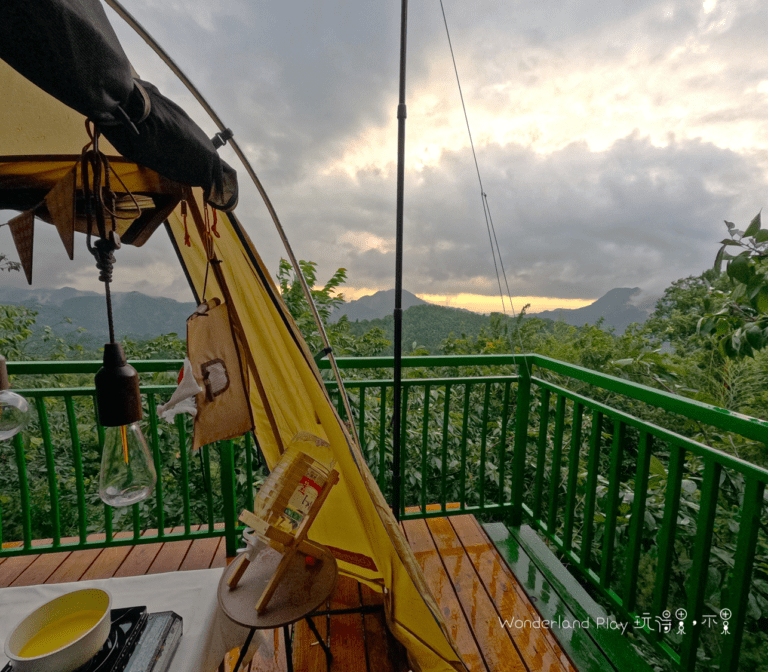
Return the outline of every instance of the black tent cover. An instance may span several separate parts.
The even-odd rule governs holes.
[[[215,146],[200,127],[177,105],[165,97],[150,83],[134,78],[130,62],[124,52],[99,0],[5,0],[0,7],[0,58],[29,80],[65,104],[92,120],[102,133],[123,156],[177,182],[203,188],[212,206],[229,211],[237,202],[237,181],[235,171],[218,156]]]

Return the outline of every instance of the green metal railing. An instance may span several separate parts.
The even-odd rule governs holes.
[[[722,432],[768,446],[768,422],[756,419],[541,356],[409,357],[403,364],[443,375],[470,367],[517,367],[517,372],[502,376],[417,378],[404,380],[401,465],[406,485],[400,507],[402,519],[465,514],[504,519],[512,527],[528,522],[556,549],[569,568],[594,587],[615,614],[641,628],[659,654],[683,670],[694,670],[704,649],[704,659],[721,670],[736,670],[751,598],[756,603],[753,575],[757,557],[763,581],[768,580],[768,543],[766,525],[768,471],[702,443],[701,439]],[[366,392],[374,388],[383,407],[388,380],[351,380],[344,384],[356,400],[361,441],[375,429],[366,413]],[[388,484],[386,444],[380,440],[377,451],[366,454],[385,492]],[[388,359],[342,360],[342,368],[386,368]],[[728,620],[728,636],[714,637],[710,625]],[[449,433],[452,415],[461,421],[453,438]],[[452,475],[448,465],[451,452],[458,467]],[[446,485],[450,476],[457,480],[449,494]],[[682,619],[685,635],[675,631]],[[414,427],[408,425],[414,414],[419,418]],[[714,575],[714,591],[706,593]]]
[[[157,421],[156,405],[170,396],[176,385],[145,385],[141,386],[145,409],[143,427],[159,475],[152,501],[117,510],[101,504],[98,495],[99,447],[105,435],[95,412],[95,389],[91,387],[62,387],[15,389],[33,403],[34,417],[28,430],[0,446],[4,478],[0,478],[0,557],[28,554],[151,543],[159,541],[225,536],[228,554],[234,554],[237,544],[237,507],[253,506],[253,487],[237,487],[236,478],[247,484],[257,482],[255,461],[259,459],[251,435],[203,447],[197,456],[190,455],[191,425],[180,416],[173,425]],[[95,373],[100,366],[100,362],[28,362],[10,364],[9,372],[33,383],[37,377],[72,376]],[[133,362],[140,373],[178,372],[180,361]],[[168,452],[175,463],[175,474],[167,474]],[[174,501],[167,501],[171,490]],[[199,488],[189,486],[197,480]],[[15,485],[15,493],[6,492]]]
[[[721,670],[736,669],[748,615],[756,596],[756,576],[768,580],[768,545],[765,532],[767,470],[705,445],[730,438],[768,444],[768,423],[537,355],[413,357],[404,359],[400,512],[403,519],[472,513],[483,519],[502,519],[509,525],[531,524],[574,572],[590,584],[617,616],[634,621],[659,653],[681,669],[693,671],[698,657],[719,661]],[[38,415],[29,431],[0,447],[3,473],[15,472],[15,478],[0,477],[0,537],[5,543],[0,556],[224,535],[228,554],[234,553],[239,534],[235,512],[253,504],[253,490],[263,476],[254,442],[249,436],[204,448],[197,458],[189,454],[190,427],[180,418],[173,426],[158,421],[154,408],[175,386],[156,384],[141,387],[146,400],[145,429],[160,474],[154,499],[117,514],[97,502],[98,445],[103,431],[95,422],[92,387],[36,387],[33,382],[20,392],[33,401]],[[391,358],[340,358],[364,454],[381,490],[389,497],[391,486]],[[41,376],[92,374],[100,362],[9,363],[9,372],[27,382]],[[713,604],[731,612],[729,637],[716,638],[704,624]],[[685,635],[655,630],[655,620],[685,609]],[[160,375],[180,369],[178,361],[132,362],[141,374]],[[326,383],[332,398],[339,398],[334,383]]]

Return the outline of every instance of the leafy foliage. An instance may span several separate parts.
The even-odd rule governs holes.
[[[697,351],[703,350],[707,351],[711,350],[712,340],[708,334],[699,333],[698,324],[702,312],[714,312],[720,309],[725,299],[725,293],[729,287],[728,277],[710,269],[698,276],[690,276],[674,281],[666,290],[657,303],[654,311],[643,325],[642,330],[654,347],[660,348],[666,344],[671,351],[681,357],[696,356]]]
[[[703,315],[697,327],[702,335],[715,334],[718,339],[718,345],[724,356],[735,359],[750,356],[768,346],[768,230],[762,229],[760,212],[744,231],[737,229],[733,223],[725,221],[730,237],[721,241],[722,245],[716,257],[715,272],[720,273],[722,261],[726,261],[726,274],[733,285],[723,304],[717,312]],[[732,253],[733,248],[741,248],[737,253]]]
[[[35,323],[36,313],[24,306],[1,305],[0,310],[0,350],[8,360],[20,360],[26,358],[29,347],[29,339],[32,334],[32,327]]]
[[[21,263],[8,259],[5,254],[0,253],[0,271],[8,271],[8,272],[21,270]]]
[[[373,327],[356,335],[351,331],[349,321],[345,316],[333,324],[329,319],[333,309],[344,303],[344,295],[336,290],[346,281],[346,270],[340,267],[322,288],[314,288],[317,280],[316,262],[300,260],[299,266],[313,297],[314,302],[332,348],[336,356],[372,356],[380,353],[390,345],[381,327]],[[319,353],[324,346],[309,304],[304,294],[302,286],[288,261],[281,259],[277,276],[282,298],[313,354]]]

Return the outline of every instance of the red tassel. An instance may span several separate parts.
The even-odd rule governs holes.
[[[185,235],[184,242],[185,246],[191,247],[191,241],[187,225],[187,203],[184,199],[181,203],[181,212],[182,216]]]

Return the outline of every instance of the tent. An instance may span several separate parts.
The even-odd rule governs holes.
[[[100,145],[123,184],[117,196],[130,192],[140,207],[130,218],[118,220],[122,242],[140,246],[164,222],[196,298],[216,296],[228,304],[232,331],[238,343],[255,435],[271,469],[289,440],[300,430],[309,431],[330,443],[341,478],[311,529],[310,538],[331,548],[339,563],[340,571],[384,593],[386,615],[392,633],[407,647],[415,671],[466,670],[412,553],[373,478],[360,451],[333,407],[315,362],[250,239],[233,213],[219,214],[216,236],[211,236],[206,223],[210,207],[231,208],[238,192],[233,170],[218,159],[214,146],[183,112],[146,82],[136,80],[98,0],[47,0],[35,3],[13,0],[3,5],[4,21],[0,27],[0,86],[4,124],[0,137],[0,208],[24,211],[29,216],[16,223],[20,233],[34,231],[33,215],[56,224],[70,255],[74,231],[84,232],[82,174],[74,171],[82,148],[88,141],[83,114],[100,123],[109,142]],[[62,225],[58,190],[73,189],[77,195],[71,224]],[[134,96],[148,93],[152,110],[143,121]],[[22,258],[31,278],[32,244],[19,247]],[[188,170],[184,163],[190,154],[203,157]],[[42,31],[48,38],[27,41],[31,31]],[[159,108],[161,118],[150,121]]]

